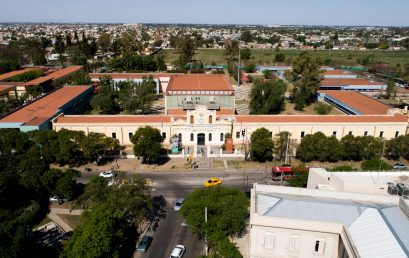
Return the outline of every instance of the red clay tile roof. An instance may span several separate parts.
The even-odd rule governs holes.
[[[69,67],[63,68],[51,73],[47,75],[30,81],[25,84],[29,86],[32,85],[39,85],[49,80],[57,80],[65,77],[82,69],[82,66],[71,66]]]
[[[236,121],[239,123],[351,123],[366,123],[383,122],[387,123],[389,122],[394,123],[398,122],[407,123],[409,118],[403,115],[398,114],[393,116],[384,115],[358,116],[341,115],[335,116],[308,115],[301,116],[289,115],[251,115],[236,116]]]
[[[234,110],[230,109],[219,109],[221,110],[216,110],[216,114],[217,116],[230,115],[234,115],[234,113],[235,115]]]
[[[0,76],[0,81],[8,80],[12,78],[14,76],[21,74],[23,74],[29,71],[34,70],[42,70],[38,68],[26,68],[22,70],[13,71],[8,73],[2,74]]]
[[[168,109],[167,112],[168,115],[186,116],[186,112],[188,111],[181,109]]]
[[[9,92],[10,91],[15,89],[17,87],[14,85],[0,85],[0,94],[4,94]]]
[[[70,101],[90,88],[92,86],[67,86],[56,90],[53,92],[29,104],[14,112],[0,120],[0,123],[28,123],[35,119],[41,119],[42,117],[46,117],[50,118],[56,114],[61,107]]]
[[[228,82],[225,75],[218,75],[196,74],[188,74],[184,75],[176,75],[172,76],[167,89],[167,92],[176,91],[233,91],[232,85]]]
[[[113,79],[141,79],[145,77],[159,78],[160,77],[170,77],[174,74],[170,73],[90,73],[89,76],[92,79],[98,79],[100,78],[109,76],[110,77]]]
[[[64,115],[57,118],[53,123],[63,123],[96,124],[101,124],[108,123],[119,124],[136,123],[140,123],[144,124],[149,123],[171,123],[171,116],[160,116],[138,115],[126,115],[128,116],[120,115],[96,115],[92,116],[84,115],[74,115],[66,116]]]
[[[391,107],[377,100],[371,98],[360,93],[352,91],[319,91],[319,93],[324,93],[335,98],[345,104],[362,113],[363,114],[368,115],[383,114],[387,114],[387,112]]]
[[[380,83],[374,82],[363,78],[326,78],[321,81],[321,85],[324,86],[336,86],[355,85],[365,85],[369,86],[374,85],[383,85]]]

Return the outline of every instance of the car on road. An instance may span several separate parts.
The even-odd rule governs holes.
[[[170,258],[181,258],[183,255],[186,249],[183,245],[176,245],[176,246],[173,250],[170,256]]]
[[[212,178],[204,182],[204,186],[206,187],[210,187],[215,186],[222,184],[222,180],[219,178],[216,177]]]
[[[145,237],[144,235],[138,244],[137,243],[137,247],[136,251],[139,252],[146,252],[150,245],[153,239],[151,236],[149,236],[145,235]]]
[[[110,170],[102,172],[98,175],[105,178],[109,178],[113,177],[113,172]]]
[[[181,207],[185,200],[184,198],[179,198],[176,202],[173,208],[175,212],[176,211],[179,211]]]
[[[394,169],[407,169],[407,166],[405,164],[401,163],[394,163],[393,166]]]
[[[49,199],[50,202],[53,203],[57,203],[61,204],[65,202],[66,200],[66,199],[58,197],[59,196],[51,196]]]

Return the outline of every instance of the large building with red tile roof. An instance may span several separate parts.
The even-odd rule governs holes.
[[[41,130],[46,130],[51,129],[51,120],[58,115],[62,113],[69,114],[74,114],[80,111],[89,101],[93,93],[93,86],[64,86],[66,87],[59,88],[40,98],[20,108],[0,119],[0,128],[17,128],[22,131]]]
[[[358,92],[352,91],[319,91],[319,98],[325,101],[334,106],[342,111],[347,114],[354,115],[382,115],[387,114],[392,107],[385,104],[377,100],[362,94]]]
[[[148,126],[154,127],[160,131],[164,139],[163,145],[168,146],[175,138],[183,148],[183,155],[205,155],[214,157],[222,155],[221,147],[225,142],[227,133],[231,135],[238,156],[242,145],[250,140],[251,134],[256,130],[263,127],[270,131],[272,136],[284,131],[290,132],[293,139],[299,142],[305,135],[322,132],[328,136],[334,136],[340,139],[346,135],[382,137],[388,139],[407,134],[408,122],[408,117],[401,114],[394,114],[358,115],[354,116],[348,115],[329,116],[309,115],[235,115],[223,110],[208,109],[206,105],[199,105],[194,109],[190,110],[176,109],[170,109],[167,115],[155,116],[125,116],[121,115],[113,116],[104,115],[94,116],[83,116],[61,115],[53,120],[53,126],[54,130],[66,129],[84,131],[85,133],[96,132],[118,139],[122,145],[131,145],[131,137],[138,128]]]
[[[227,79],[225,75],[201,74],[187,74],[185,75],[173,75],[170,80],[165,96],[166,110],[173,109],[194,110],[199,105],[205,105],[209,109],[219,110],[224,109],[235,110],[235,99],[233,87]]]

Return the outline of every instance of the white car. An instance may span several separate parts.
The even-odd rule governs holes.
[[[98,175],[105,178],[109,178],[113,177],[113,174],[111,170],[106,171],[102,172]]]
[[[183,245],[176,245],[176,246],[173,250],[170,256],[170,258],[181,258],[183,255],[186,249]]]
[[[185,199],[183,198],[179,198],[176,202],[173,208],[175,212],[176,211],[179,211],[181,207],[184,202]]]
[[[56,196],[51,196],[49,199],[50,202],[53,203],[60,203],[60,204],[65,202],[66,200],[62,198],[60,198]]]
[[[407,169],[407,166],[405,164],[401,163],[395,163],[394,165],[393,163],[393,168],[396,169]]]

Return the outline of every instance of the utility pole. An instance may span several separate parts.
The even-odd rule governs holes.
[[[286,147],[285,160],[284,164],[287,164],[288,151],[289,139],[289,133],[287,133],[287,140]],[[281,171],[280,186],[282,186],[283,180],[283,171]]]
[[[240,55],[240,45],[241,35],[241,31],[239,31],[239,35],[238,48],[238,73],[237,78],[238,86],[240,86],[240,70],[241,66],[240,61],[241,60]]]
[[[207,229],[206,227],[205,238],[205,253],[206,257],[208,255],[208,251],[207,238]],[[205,207],[205,221],[207,227],[207,207]]]

